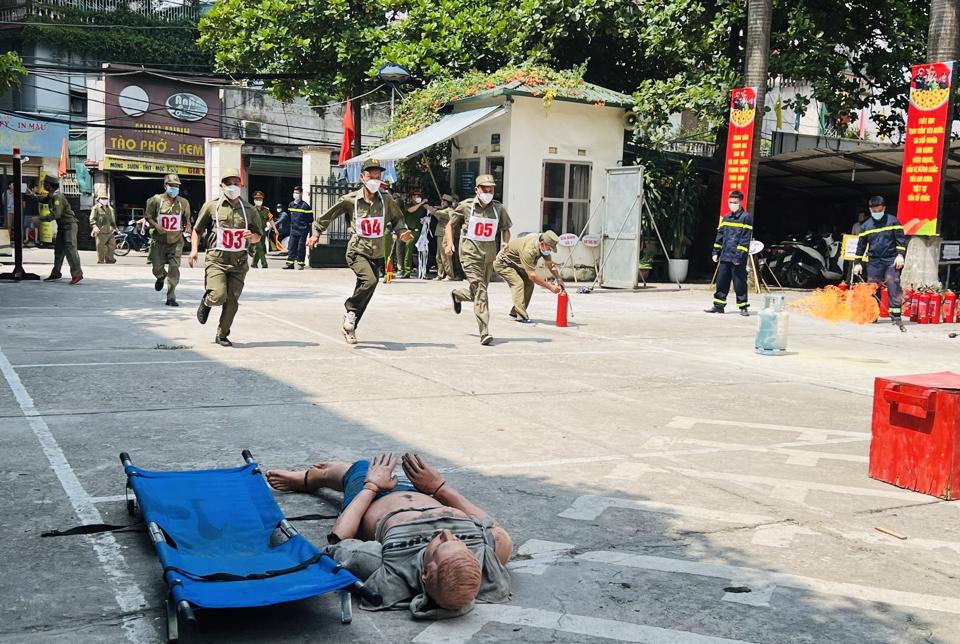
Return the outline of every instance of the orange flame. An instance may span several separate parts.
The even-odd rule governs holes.
[[[873,323],[879,316],[879,304],[876,299],[877,284],[869,283],[859,283],[849,290],[843,290],[835,286],[830,286],[814,291],[790,306],[796,310],[833,323],[848,322],[860,325]]]

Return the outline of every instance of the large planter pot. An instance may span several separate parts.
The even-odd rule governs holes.
[[[668,273],[671,282],[684,282],[687,278],[689,266],[689,259],[668,259]]]

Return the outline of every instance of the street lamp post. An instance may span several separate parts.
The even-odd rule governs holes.
[[[392,118],[394,112],[396,87],[404,83],[409,79],[411,75],[409,71],[403,67],[395,63],[387,62],[378,70],[377,77],[381,82],[390,86],[391,90],[391,97],[390,114]]]

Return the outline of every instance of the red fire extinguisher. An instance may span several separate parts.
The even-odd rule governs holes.
[[[838,287],[840,291],[847,291],[849,288],[848,284],[845,282],[841,282]]]
[[[919,290],[914,290],[912,293],[910,308],[911,312],[910,316],[910,320],[914,322],[919,322],[919,301],[922,294]]]
[[[562,291],[558,294],[557,303],[557,309],[555,322],[557,327],[567,327],[568,325],[567,319],[568,309],[568,296],[566,291]]]
[[[942,319],[943,323],[954,323],[956,320],[956,294],[949,290],[944,293],[943,300],[943,308]]]
[[[929,322],[933,324],[941,324],[941,293],[931,293],[931,300],[928,311]]]
[[[931,296],[931,292],[925,292],[920,295],[917,316],[917,321],[921,324],[928,324],[929,322],[928,312],[930,304]]]
[[[914,290],[908,288],[904,293],[903,298],[902,309],[901,314],[903,319],[911,319],[912,308],[911,308]]]
[[[881,286],[879,312],[879,318],[889,318],[889,305],[888,292],[885,287]]]

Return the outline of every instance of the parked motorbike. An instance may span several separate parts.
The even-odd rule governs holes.
[[[807,289],[842,282],[844,273],[843,261],[841,257],[841,242],[833,239],[832,233],[822,236],[810,233],[800,240],[793,239],[784,241],[771,247],[765,263],[783,285],[795,288]]]
[[[133,223],[128,223],[124,228],[116,230],[114,234],[116,241],[115,255],[126,256],[132,250],[139,252],[147,252],[150,242],[148,234],[140,232],[140,226]]]

